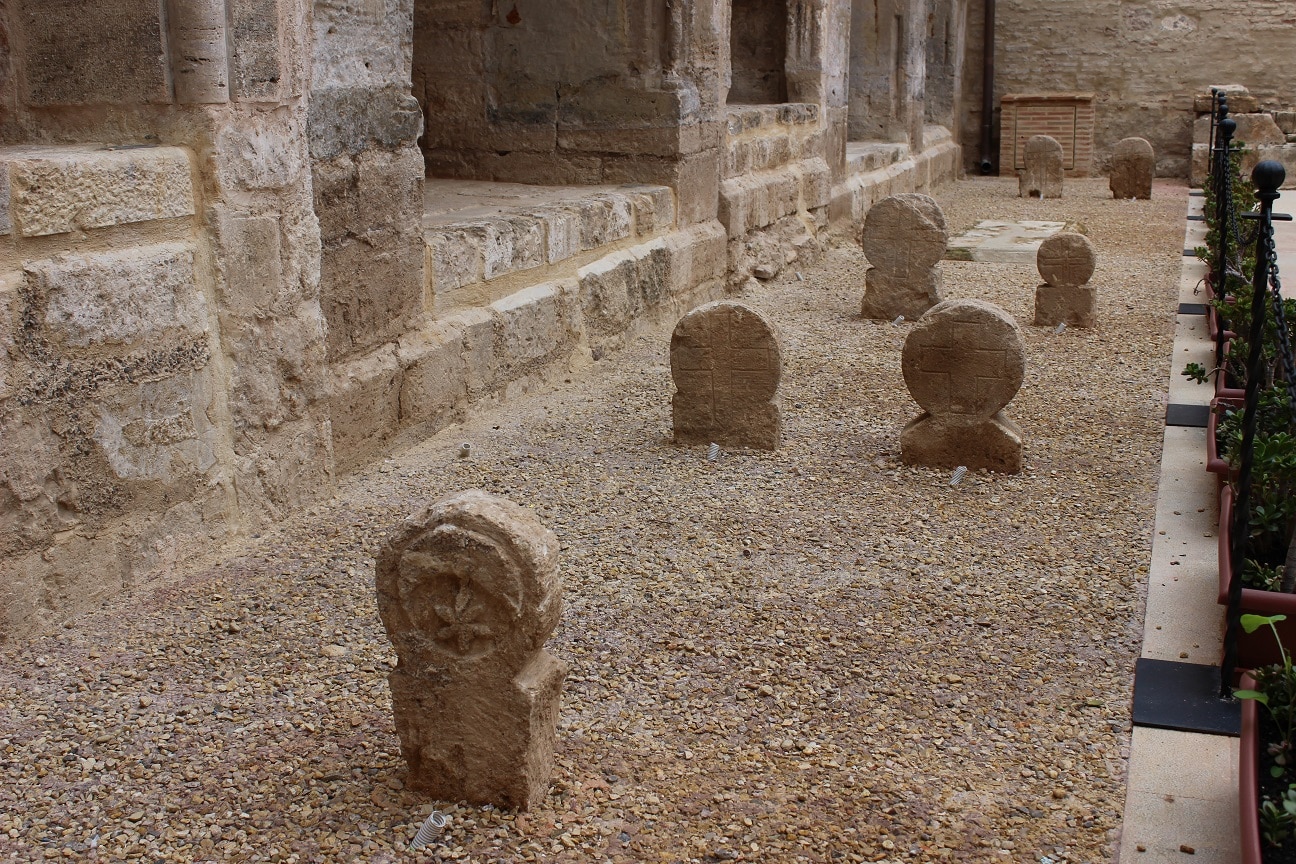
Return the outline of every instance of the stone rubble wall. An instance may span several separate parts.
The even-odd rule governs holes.
[[[1288,4],[1264,0],[1201,0],[1187,4],[1169,4],[1156,0],[1066,0],[998,0],[996,5],[995,106],[1005,93],[1095,92],[1095,174],[1105,174],[1113,146],[1126,137],[1143,137],[1152,144],[1161,176],[1189,176],[1195,94],[1208,91],[1211,84],[1234,83],[1246,86],[1265,108],[1288,108],[1296,88],[1296,69],[1284,59],[1290,55],[1292,22]],[[969,0],[960,139],[969,171],[975,169],[980,157],[984,0]],[[998,119],[993,151],[998,152]]]

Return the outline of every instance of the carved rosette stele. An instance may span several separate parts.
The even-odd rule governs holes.
[[[561,587],[557,572],[559,541],[533,513],[505,499],[479,490],[469,490],[435,503],[407,520],[378,557],[376,575],[379,612],[399,660],[389,677],[397,729],[409,771],[408,785],[437,799],[524,809],[544,798],[552,771],[556,723],[566,665],[542,649],[561,615]]]

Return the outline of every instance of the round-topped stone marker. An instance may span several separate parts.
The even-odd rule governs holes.
[[[904,193],[887,197],[870,208],[865,219],[861,238],[864,253],[872,266],[885,275],[899,277],[924,277],[945,255],[948,233],[946,220],[937,202],[931,197],[918,193]]]
[[[908,334],[902,352],[902,369],[905,382],[914,400],[933,417],[969,422],[989,419],[1008,405],[1023,384],[1025,369],[1025,345],[1019,328],[1011,316],[992,303],[970,299],[945,300],[928,311]]]
[[[1096,257],[1093,247],[1084,235],[1071,232],[1063,232],[1048,238],[1041,245],[1037,253],[1037,269],[1047,284],[1058,287],[1084,285],[1092,277],[1096,264]]]

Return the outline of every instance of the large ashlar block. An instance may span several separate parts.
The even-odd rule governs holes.
[[[222,432],[212,422],[216,399],[209,377],[203,370],[140,383],[137,387],[121,388],[100,401],[93,436],[115,477],[126,480],[149,480],[174,485],[189,479],[209,474],[216,467]]]
[[[444,322],[437,322],[402,337],[397,347],[397,356],[403,371],[400,394],[400,420],[403,425],[426,424],[435,429],[445,425],[467,401],[467,363],[464,353],[464,331]]]
[[[0,162],[7,163],[11,188],[13,221],[19,236],[31,237],[192,215],[195,211],[191,167],[186,149],[174,147],[138,148],[115,150],[76,147],[24,148],[0,149]]]
[[[401,366],[394,345],[386,345],[365,356],[333,367],[330,384],[329,414],[332,428],[334,460],[339,470],[346,471],[359,465],[381,450],[383,443],[395,434],[400,424]]]
[[[565,664],[542,649],[560,619],[562,609],[558,540],[529,510],[480,490],[469,490],[436,503],[407,520],[379,555],[376,566],[377,603],[382,621],[396,651],[399,665],[389,676],[396,727],[409,770],[408,785],[436,798],[524,809],[543,800],[552,773],[556,728]]]
[[[44,328],[54,342],[80,348],[98,345],[135,346],[177,332],[195,334],[207,329],[207,304],[195,281],[193,247],[183,243],[169,243],[95,254],[71,254],[30,263],[26,270],[29,281],[45,299]]]
[[[577,280],[561,280],[530,287],[495,302],[489,306],[495,318],[495,353],[502,372],[509,381],[526,370],[540,365],[555,356],[570,351],[580,337],[579,289]]]
[[[168,10],[171,20],[171,62],[177,101],[187,104],[217,104],[229,101],[228,53],[225,0],[170,0]]]
[[[219,220],[220,239],[223,251],[224,277],[221,312],[243,316],[267,315],[282,284],[281,234],[279,217],[275,216],[238,216],[226,213]]]
[[[637,280],[638,261],[629,251],[610,254],[577,271],[582,312],[589,335],[602,335],[623,330],[640,308]]]
[[[140,103],[170,103],[171,96],[167,73],[167,54],[161,3],[132,0],[23,0],[10,6],[16,28],[21,33],[23,52],[22,98],[30,106],[61,106]]]
[[[240,102],[279,102],[287,77],[287,71],[283,62],[279,26],[284,17],[279,0],[229,0],[230,18],[232,29],[234,96]]]

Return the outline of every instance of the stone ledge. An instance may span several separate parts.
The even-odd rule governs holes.
[[[5,217],[11,210],[13,226],[20,236],[32,237],[193,215],[195,207],[189,152],[179,147],[106,148],[57,146],[0,148],[0,175],[7,173],[11,196]]]
[[[851,175],[844,182],[833,187],[829,207],[830,223],[834,231],[856,233],[868,211],[874,203],[893,194],[928,190],[936,185],[956,179],[959,175],[962,148],[952,140],[947,140],[916,155],[882,168]]]
[[[670,187],[635,184],[611,187],[547,187],[463,181],[429,181],[428,212],[425,219],[427,289],[435,308],[443,311],[455,307],[484,305],[507,294],[530,270],[549,278],[566,278],[593,253],[631,241],[656,236],[676,225],[675,197]]]

